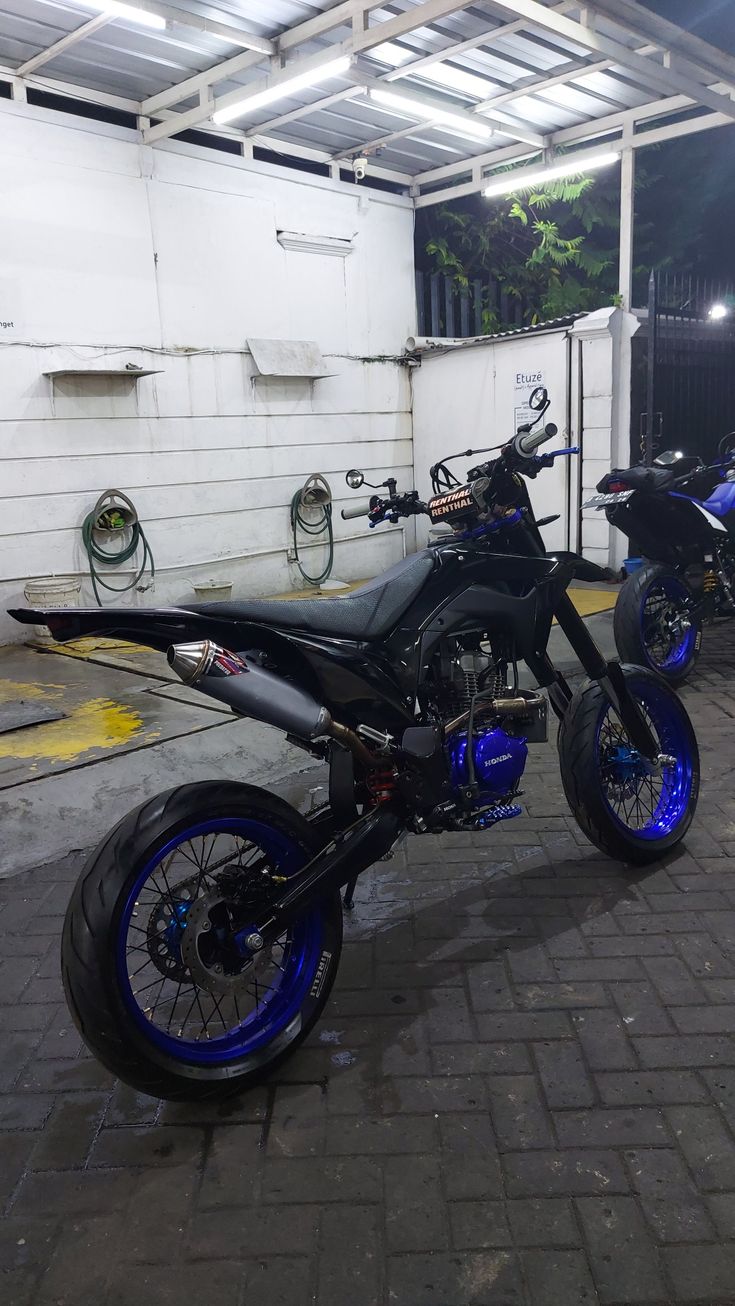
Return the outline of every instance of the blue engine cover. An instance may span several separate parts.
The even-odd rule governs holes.
[[[479,796],[483,802],[501,798],[513,791],[524,770],[527,758],[527,748],[525,740],[508,736],[501,728],[494,727],[474,731],[474,762],[476,779],[481,791]],[[457,788],[467,785],[469,781],[467,765],[467,733],[463,732],[452,736],[446,743],[452,784]]]

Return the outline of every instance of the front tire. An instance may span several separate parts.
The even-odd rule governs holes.
[[[342,915],[339,894],[332,893],[316,904],[271,947],[244,964],[224,943],[228,933],[216,927],[226,904],[242,893],[255,918],[262,901],[318,851],[321,841],[303,817],[280,798],[253,787],[234,783],[208,782],[180,787],[156,797],[127,815],[92,855],[76,885],[66,916],[62,940],[62,971],[67,1000],[75,1022],[89,1049],[113,1074],[139,1091],[172,1100],[198,1100],[231,1093],[251,1086],[299,1046],[323,1011],[336,973],[342,944]]]
[[[603,688],[596,682],[586,682],[575,694],[560,727],[559,742],[561,777],[569,805],[581,829],[600,850],[617,859],[642,864],[657,860],[682,840],[695,814],[699,784],[699,759],[696,739],[687,712],[674,691],[660,677],[635,665],[623,667],[628,690],[643,710],[658,741],[660,753],[671,759],[652,775],[630,741]]]
[[[691,614],[693,595],[683,580],[662,564],[646,564],[628,578],[620,590],[614,613],[614,637],[620,661],[649,668],[665,678],[670,685],[680,685],[689,676],[698,658],[702,638],[701,619]]]

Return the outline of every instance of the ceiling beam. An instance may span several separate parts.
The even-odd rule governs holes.
[[[25,77],[63,52],[108,24],[113,20],[113,15],[106,13],[101,13],[92,18],[28,60],[17,69],[17,76]]]
[[[691,107],[691,102],[686,96],[674,96],[651,102],[637,107],[624,109],[597,119],[592,119],[568,128],[559,129],[549,137],[549,144],[554,147],[578,144],[588,140],[601,139],[628,128],[632,132],[635,125],[649,118],[669,116]],[[510,162],[527,157],[528,152],[515,149],[506,149],[501,156],[497,151],[490,151],[460,163],[446,164],[416,175],[415,180],[419,185],[433,182],[468,173],[473,163],[490,168],[501,162]]]
[[[158,16],[173,24],[192,28],[218,38],[232,45],[260,52],[265,55],[271,55],[276,51],[274,42],[266,38],[255,35],[236,25],[217,21],[167,4],[162,0],[134,0],[134,7]]]
[[[434,22],[470,7],[474,0],[463,0],[459,3],[455,0],[425,0],[421,3],[391,19],[378,23],[353,37],[353,48],[355,53],[363,52],[385,41],[391,41],[404,35],[419,27],[424,27]]]
[[[515,33],[527,25],[524,20],[517,20],[507,23],[501,23],[495,27],[473,37],[452,44],[439,51],[432,52],[390,70],[385,76],[385,81],[392,81],[418,73],[436,63],[454,59],[472,50],[491,45],[500,39]],[[551,7],[556,11],[562,13],[579,7],[575,0],[562,0]],[[507,62],[513,61],[508,57]]]
[[[549,77],[542,76],[506,91],[497,96],[491,97],[475,106],[478,111],[485,112],[509,103],[524,96],[538,94],[562,85],[566,85],[591,74],[608,71],[616,62],[611,59],[576,65],[572,68]],[[638,53],[651,52],[655,47],[649,45],[639,48]],[[581,93],[592,94],[585,88],[580,88]]]
[[[733,124],[729,115],[710,113],[687,121],[666,125],[635,134],[626,138],[625,144],[637,149],[711,129]],[[427,207],[481,192],[492,178],[487,174],[478,179],[474,172],[471,181],[420,194],[414,198],[415,208]],[[622,149],[623,139],[609,143]],[[464,171],[470,171],[465,165]]]
[[[342,45],[333,45],[326,51],[321,51],[309,57],[291,61],[279,68],[275,60],[270,64],[274,71],[265,79],[249,83],[213,100],[205,90],[198,105],[166,121],[159,122],[144,131],[144,140],[149,145],[206,121],[219,112],[241,104],[246,107],[248,99],[255,97],[263,91],[291,81],[294,77],[306,72],[318,69],[323,64],[330,63],[341,56],[349,53],[349,42]],[[350,76],[349,72],[342,76]]]
[[[155,117],[157,110],[170,106],[198,93],[204,88],[213,86],[257,63],[262,59],[246,55],[239,55],[218,63],[201,73],[192,76],[148,98],[144,103],[144,109]],[[346,1],[287,30],[274,40],[262,42],[269,48],[259,53],[281,57],[290,49],[323,35],[330,30],[351,22],[355,9],[353,0]],[[366,12],[379,7],[385,0],[361,0],[360,7]]]
[[[283,32],[276,40],[279,52],[284,52],[298,45],[321,36],[327,32],[343,25],[353,26],[355,17],[365,17],[373,10],[384,6],[386,0],[346,0],[346,1],[308,19]]]
[[[259,52],[245,51],[188,78],[172,87],[158,93],[143,101],[143,112],[149,116],[155,116],[158,111],[193,95],[198,95],[201,90],[237,74],[261,62],[263,57]]]
[[[245,54],[221,63],[147,99],[142,107],[149,116],[157,116],[158,111],[212,86],[260,61]],[[443,50],[413,60],[397,69],[390,69],[377,80],[388,82],[409,76],[414,72],[478,46],[489,44],[526,26],[525,19],[503,23],[468,41],[454,43]],[[355,14],[355,0],[346,1],[301,23],[281,34],[275,41],[279,54],[337,27],[350,23]],[[294,121],[354,96],[356,92],[353,86],[310,104],[306,104],[250,130],[251,135]],[[386,41],[385,22],[368,29],[374,36],[372,46]],[[366,14],[381,6],[380,0],[359,0],[358,8]],[[574,0],[561,0],[553,8],[560,13],[578,7]],[[192,118],[181,130],[196,124]],[[206,115],[199,113],[198,122],[205,121]],[[462,7],[455,4],[447,7],[453,11]],[[426,18],[422,11],[422,24]]]
[[[389,83],[401,78],[409,77],[413,73],[443,60],[454,57],[469,49],[488,44],[525,26],[525,22],[520,21],[498,26],[470,40],[452,44],[443,50],[412,60],[398,68],[379,74],[375,80],[380,83]],[[255,134],[260,130],[267,130],[309,116],[313,113],[328,108],[341,101],[353,98],[361,88],[350,87],[306,105],[302,105],[286,114],[262,124],[260,129],[252,127],[249,134]],[[346,11],[352,6],[352,0],[348,0],[348,4],[339,6],[291,31],[293,33],[334,14],[339,10],[345,11],[342,20],[346,20]],[[554,7],[561,12],[576,7],[575,0],[563,0]],[[348,157],[361,147],[357,146],[338,157]],[[287,32],[279,40],[279,46],[283,45]],[[521,131],[522,125],[516,124]]]
[[[425,125],[432,107],[440,118],[442,112],[451,112],[456,118],[467,121],[470,132],[477,123],[488,128],[495,126],[505,134],[528,144],[532,144],[542,148],[546,138],[531,129],[513,122],[507,115],[477,114],[474,106],[470,109],[456,106],[449,100],[438,99],[429,94],[409,88],[405,93],[407,98],[426,108],[428,116],[422,117],[416,116],[416,123]],[[367,91],[385,89],[382,82],[378,79],[355,72],[353,76]],[[395,116],[406,118],[413,116],[410,111],[379,104],[380,111]],[[400,88],[395,93],[399,95],[403,92]]]
[[[140,102],[124,97],[92,88],[31,73],[23,80],[28,84],[64,97],[117,109],[137,115],[141,112]],[[14,84],[19,82],[17,70],[6,65],[0,65],[0,80]]]
[[[713,80],[721,79],[726,82],[735,82],[735,57],[715,47],[694,33],[687,31],[633,0],[591,0],[591,10],[644,39],[653,40],[659,45],[680,53],[705,74],[714,75]]]
[[[289,123],[300,119],[310,113],[327,109],[338,103],[355,98],[363,93],[363,86],[356,85],[322,98],[308,106],[300,106],[260,124],[245,130],[246,135],[251,136],[274,130]]]
[[[489,0],[493,6],[515,13],[544,30],[552,31],[570,41],[608,56],[640,77],[644,86],[666,92],[679,91],[705,106],[727,114],[735,120],[735,101],[709,90],[707,86],[673,67],[665,67],[637,54],[633,49],[597,31],[593,25],[573,21],[564,15],[557,13],[535,0]]]

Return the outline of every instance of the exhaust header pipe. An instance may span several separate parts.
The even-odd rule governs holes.
[[[328,734],[332,723],[330,713],[306,692],[291,683],[237,654],[224,649],[209,640],[171,645],[167,653],[168,664],[184,683],[195,687],[207,695],[230,706],[236,714],[256,718],[281,730],[309,740]]]

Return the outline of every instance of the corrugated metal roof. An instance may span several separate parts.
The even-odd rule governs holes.
[[[522,145],[523,131],[545,138],[659,101],[667,95],[659,79],[667,73],[654,45],[600,11],[595,16],[595,31],[648,61],[653,76],[598,53],[583,38],[584,28],[555,31],[515,10],[509,0],[481,0],[425,22],[442,7],[433,0],[397,0],[368,14],[374,31],[407,13],[416,23],[387,43],[360,54],[347,75],[279,101],[237,125],[250,136],[266,135],[269,143],[287,153],[289,145],[312,149],[340,159],[368,146],[377,165],[413,177],[448,165]],[[343,21],[298,43],[288,41],[287,59],[299,59],[333,51],[351,37],[345,5],[336,0],[165,0],[173,19],[162,32],[119,17],[58,52],[29,74],[32,83],[121,97],[138,105],[242,53],[246,36],[274,41],[304,23],[335,9]],[[16,71],[89,21],[95,11],[93,0],[0,0],[0,65]],[[365,92],[346,98],[356,74],[387,80],[396,93],[428,95],[450,109],[489,115],[494,136],[478,143],[371,100]],[[213,82],[216,98],[258,84],[271,71],[268,54],[253,55],[247,66]],[[194,86],[186,96],[173,96],[166,111],[196,110],[199,88]],[[562,0],[540,0],[549,11],[576,18],[578,7]],[[207,23],[221,24],[216,34],[201,28]],[[222,36],[226,26],[237,29],[229,41]],[[411,71],[413,62],[434,60]],[[678,93],[672,72],[671,95]]]

